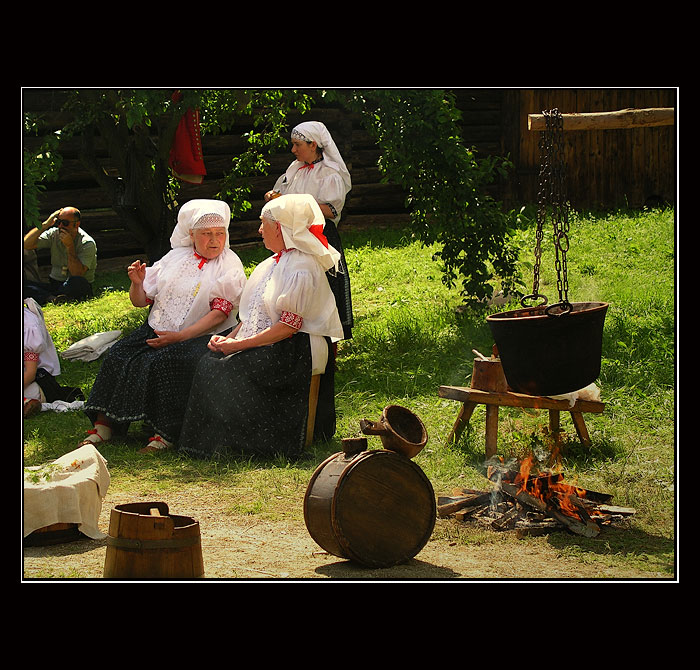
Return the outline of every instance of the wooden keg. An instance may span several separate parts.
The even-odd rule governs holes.
[[[169,514],[168,505],[163,502],[141,502],[117,505],[111,511],[104,570],[104,578],[133,579],[185,579],[202,577],[204,573],[199,523],[190,517]]]
[[[373,568],[386,567],[406,562],[415,556],[427,543],[434,528],[436,516],[436,500],[432,485],[419,466],[406,456],[391,450],[358,450],[366,446],[366,439],[343,440],[344,451],[330,457],[318,466],[308,485],[304,500],[304,516],[307,528],[313,540],[332,555],[349,559]]]
[[[79,531],[79,527],[77,523],[57,523],[37,529],[24,538],[23,546],[46,546],[71,542],[87,538],[84,534]]]

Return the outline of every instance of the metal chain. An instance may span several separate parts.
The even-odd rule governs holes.
[[[550,207],[553,227],[553,237],[556,258],[557,284],[560,303],[547,308],[547,314],[554,307],[560,307],[564,313],[571,311],[572,307],[568,299],[567,261],[566,256],[569,246],[568,233],[569,229],[568,212],[565,189],[565,166],[563,158],[563,119],[558,109],[543,112],[546,123],[546,130],[541,134],[539,143],[540,164],[536,240],[534,255],[535,259],[533,275],[533,286],[531,295],[524,296],[520,302],[524,306],[527,299],[542,299],[541,305],[547,305],[547,297],[539,293],[539,287],[543,232],[544,225]]]

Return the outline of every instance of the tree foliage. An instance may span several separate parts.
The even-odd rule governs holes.
[[[507,159],[493,156],[477,159],[475,150],[466,146],[461,137],[458,124],[460,113],[455,104],[453,95],[443,90],[404,90],[391,89],[330,92],[329,97],[340,99],[361,115],[365,126],[374,136],[381,150],[379,166],[385,178],[401,186],[407,193],[406,204],[411,216],[413,232],[425,243],[437,242],[440,249],[435,255],[443,264],[443,281],[451,287],[461,282],[460,290],[466,302],[475,304],[492,293],[491,281],[496,277],[505,291],[515,291],[519,281],[517,274],[517,249],[510,239],[518,218],[511,212],[506,212],[488,193],[488,187],[498,179],[506,177],[512,165]]]
[[[74,119],[60,131],[58,138],[80,137],[80,159],[100,185],[109,193],[115,210],[144,247],[150,259],[155,260],[168,250],[168,239],[175,222],[179,187],[169,168],[169,155],[178,123],[188,108],[199,108],[202,134],[215,134],[244,126],[245,148],[233,160],[218,196],[228,202],[235,218],[249,210],[250,177],[267,174],[270,155],[289,144],[288,114],[293,110],[302,114],[312,107],[311,93],[290,89],[183,89],[181,99],[174,99],[172,89],[84,89],[71,91],[65,107]],[[515,290],[517,252],[509,240],[517,218],[487,194],[490,185],[507,174],[510,164],[505,158],[489,157],[477,159],[475,150],[466,146],[459,133],[459,114],[452,95],[445,90],[361,90],[345,89],[313,92],[314,96],[338,103],[357,113],[382,150],[378,165],[385,179],[403,187],[415,234],[426,244],[439,243],[436,257],[443,265],[443,280],[450,288],[458,283],[466,302],[476,303],[491,294],[493,278],[497,278],[505,291]],[[35,197],[43,169],[47,175],[47,156],[57,157],[54,146],[50,154],[44,152],[41,164],[31,157],[25,164],[25,199]],[[105,145],[118,174],[106,175],[98,157],[97,142]]]

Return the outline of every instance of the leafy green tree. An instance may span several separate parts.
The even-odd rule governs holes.
[[[95,179],[110,195],[113,207],[153,261],[169,250],[168,239],[175,222],[178,185],[169,168],[169,155],[177,126],[187,108],[199,108],[203,134],[215,134],[245,123],[250,129],[244,136],[247,148],[234,158],[219,195],[229,203],[235,217],[250,209],[248,179],[255,174],[267,174],[269,155],[288,145],[287,115],[292,109],[303,114],[311,107],[312,96],[341,104],[357,114],[382,151],[378,162],[385,179],[403,187],[415,234],[426,244],[439,243],[436,258],[443,266],[443,280],[450,288],[459,282],[466,303],[477,303],[491,294],[494,277],[506,292],[517,291],[517,251],[510,239],[517,220],[487,193],[491,184],[506,176],[511,164],[504,158],[488,156],[477,160],[475,150],[466,146],[459,133],[460,114],[449,91],[421,89],[299,91],[292,89],[244,89],[183,90],[181,99],[174,101],[171,89],[83,89],[70,92],[66,106],[73,119],[57,136],[81,138],[80,158]],[[102,167],[97,149],[98,140],[106,146],[118,176],[108,175]],[[25,161],[25,175],[30,174],[35,192],[38,181]]]
[[[361,115],[364,125],[376,140],[381,150],[379,165],[384,180],[398,184],[407,192],[406,204],[411,216],[413,232],[426,244],[437,242],[440,249],[436,254],[443,266],[443,280],[450,288],[461,282],[460,290],[467,304],[477,304],[492,293],[491,279],[498,278],[504,291],[516,293],[520,284],[517,269],[517,250],[510,237],[518,224],[515,212],[507,212],[488,193],[489,187],[498,179],[506,178],[512,165],[506,158],[489,156],[477,160],[475,149],[467,147],[460,136],[458,122],[461,115],[450,92],[443,90],[389,90],[330,91],[326,94],[329,99],[339,100]]]
[[[45,190],[45,183],[56,180],[63,160],[58,152],[59,137],[54,134],[48,134],[42,138],[42,143],[40,147],[32,151],[27,146],[23,146],[23,210],[25,222],[34,222],[39,220],[39,199],[41,192]],[[24,116],[24,133],[29,136],[39,135],[39,123],[36,115],[28,114]]]
[[[169,237],[176,221],[179,184],[172,174],[169,163],[170,152],[178,124],[188,108],[199,108],[203,133],[219,133],[235,124],[248,123],[251,129],[246,135],[247,149],[235,158],[220,194],[226,198],[235,217],[251,206],[245,197],[249,190],[243,178],[265,171],[268,165],[266,156],[288,140],[281,138],[286,115],[292,109],[306,112],[310,99],[306,94],[293,90],[242,90],[236,89],[206,90],[184,89],[179,99],[173,99],[173,91],[164,89],[81,89],[69,91],[64,110],[70,113],[72,120],[64,126],[58,136],[62,140],[72,137],[80,139],[80,160],[95,180],[109,195],[113,208],[141,244],[151,260],[156,260],[169,250]],[[104,145],[118,174],[107,174],[102,165],[99,149]],[[31,174],[32,166],[24,174]]]

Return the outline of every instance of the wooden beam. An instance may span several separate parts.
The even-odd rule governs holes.
[[[675,108],[656,108],[634,109],[629,108],[623,110],[608,112],[562,114],[563,130],[604,130],[673,125],[675,120]],[[528,129],[542,131],[546,129],[546,122],[544,114],[528,114]]]

